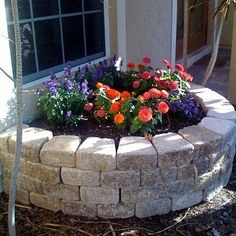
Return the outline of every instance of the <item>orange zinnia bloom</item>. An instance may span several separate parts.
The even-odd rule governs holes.
[[[149,91],[151,98],[160,98],[162,94],[161,95],[161,91],[155,88],[151,88]]]
[[[131,98],[131,94],[127,91],[123,91],[121,94],[121,98],[125,100],[127,100]]]
[[[163,98],[167,99],[169,97],[169,93],[165,90],[161,90],[161,94]]]
[[[111,89],[107,91],[106,94],[108,98],[112,100],[119,96],[120,94],[117,90]]]
[[[121,103],[117,101],[113,103],[110,107],[110,112],[113,113],[118,113],[116,112],[120,111],[121,105]]]
[[[145,92],[144,91],[143,96],[146,100],[148,100],[152,97],[151,96],[149,92]]]
[[[103,84],[99,82],[96,84],[96,88],[98,88],[98,89],[103,87]]]
[[[152,118],[152,114],[153,114],[151,109],[147,108],[148,107],[144,107],[140,109],[138,114],[138,118],[143,122],[145,123],[149,122]]]
[[[125,118],[123,114],[119,113],[120,114],[116,114],[114,117],[114,122],[117,124],[122,124],[123,123]]]
[[[169,111],[169,107],[167,103],[165,102],[160,102],[157,107],[160,112],[163,113],[167,113]]]

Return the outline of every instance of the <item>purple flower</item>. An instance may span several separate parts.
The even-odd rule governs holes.
[[[72,115],[72,111],[67,111],[66,116],[66,118],[70,118]]]
[[[49,90],[52,97],[55,97],[57,92],[57,89],[54,87],[50,87]]]
[[[69,63],[64,69],[64,73],[65,77],[70,77],[71,75],[71,67]]]
[[[51,80],[54,80],[58,78],[56,76],[55,73],[51,72],[50,77]]]
[[[87,97],[89,95],[89,91],[88,82],[86,79],[81,85],[81,90],[82,94],[86,95]]]
[[[73,88],[73,82],[71,80],[67,80],[65,83],[65,88],[67,91],[71,91]]]

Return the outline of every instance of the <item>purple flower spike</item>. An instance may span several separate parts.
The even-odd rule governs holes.
[[[73,88],[73,82],[71,80],[67,80],[65,84],[65,88],[67,91],[71,91]]]
[[[68,118],[70,118],[72,115],[72,111],[67,111],[66,116]]]

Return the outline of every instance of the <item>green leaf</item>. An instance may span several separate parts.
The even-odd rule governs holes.
[[[142,122],[138,119],[140,118],[136,117],[135,118],[133,121],[132,126],[131,124],[130,129],[131,133],[136,133],[142,126]]]

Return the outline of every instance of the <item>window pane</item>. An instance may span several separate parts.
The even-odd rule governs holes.
[[[84,0],[84,7],[85,11],[98,10],[104,9],[103,8],[103,1],[101,0]]]
[[[22,61],[23,65],[22,67],[23,71],[23,75],[27,75],[36,72],[35,56],[33,42],[32,30],[32,26],[31,23],[24,23],[20,24],[21,35],[22,49]],[[16,57],[14,44],[10,42],[11,54],[13,67],[14,75],[15,73],[16,61]],[[14,41],[14,28],[12,24],[8,29],[9,31],[9,38]]]
[[[101,13],[91,14],[89,14],[85,15],[86,36],[87,50],[87,55],[95,54],[96,53],[105,51],[104,26],[104,17],[102,11]]]
[[[41,70],[55,66],[63,63],[62,57],[61,40],[60,34],[59,19],[55,19],[51,20],[39,21],[35,22],[35,28],[36,38],[37,50],[39,66],[39,70]]]
[[[58,1],[56,0],[32,0],[33,12],[34,17],[39,17],[46,16],[57,15],[58,13]]]
[[[83,25],[83,21],[82,16],[72,16],[74,17],[69,17],[63,18],[62,25],[63,23],[63,34],[64,44],[65,58],[66,62],[81,58],[85,56],[84,49],[84,44]]]
[[[19,17],[20,20],[25,19],[31,18],[30,17],[30,5],[29,0],[18,0]],[[13,19],[12,15],[12,11],[11,8],[12,10],[11,0],[5,0],[5,5],[6,9],[7,19],[8,21],[12,21]]]
[[[68,13],[81,12],[82,10],[82,4],[81,0],[60,0],[61,2],[61,10],[62,14]]]

